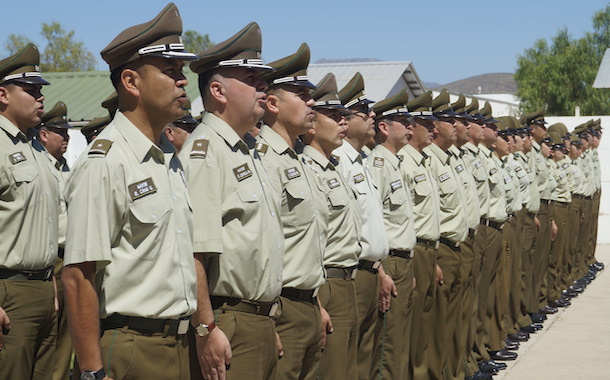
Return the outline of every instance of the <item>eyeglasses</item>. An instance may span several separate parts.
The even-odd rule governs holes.
[[[339,123],[345,116],[344,112],[343,112],[339,109],[333,109],[317,108],[316,111],[332,119],[336,122]]]
[[[362,120],[366,122],[367,121],[371,118],[370,117],[368,113],[366,115],[365,113],[360,111],[358,111],[354,112],[348,113],[348,115],[353,116],[357,116],[361,118]]]

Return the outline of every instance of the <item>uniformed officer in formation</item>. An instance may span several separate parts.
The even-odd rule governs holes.
[[[27,137],[28,129],[40,124],[43,113],[43,103],[42,86],[50,84],[41,75],[39,68],[39,52],[35,45],[29,44],[16,53],[0,62],[0,141],[2,155],[0,166],[0,218],[3,228],[2,248],[0,252],[0,344],[0,379],[37,379],[48,378],[53,372],[57,327],[53,268],[58,252],[59,185],[57,174],[49,170],[49,158],[32,146]]]
[[[161,132],[166,124],[180,117],[186,98],[184,87],[188,84],[182,72],[183,61],[196,59],[195,55],[185,51],[180,39],[182,24],[176,5],[170,3],[151,21],[125,29],[100,54],[109,65],[113,84],[118,94],[118,110],[111,122],[78,160],[67,183],[68,228],[63,279],[71,331],[81,379],[95,379],[141,377],[155,378],[162,372],[166,378],[189,379],[188,350],[186,335],[190,323],[213,321],[213,315],[202,315],[197,300],[208,295],[202,281],[198,289],[193,254],[190,204],[182,167],[173,147]]]
[[[488,101],[482,108],[475,97],[468,105],[462,93],[453,104],[446,89],[434,99],[430,90],[411,100],[406,88],[376,103],[366,97],[364,78],[357,72],[340,91],[331,72],[315,86],[306,75],[311,53],[305,42],[292,54],[265,65],[261,57],[262,36],[254,21],[230,38],[196,55],[185,50],[181,40],[182,24],[177,7],[170,2],[152,21],[125,29],[100,53],[109,66],[115,91],[102,104],[110,113],[81,128],[90,145],[78,160],[62,191],[68,170],[63,154],[68,142],[67,106],[61,102],[44,115],[39,55],[31,44],[0,63],[0,144],[6,154],[0,164],[0,218],[8,230],[0,273],[0,378],[48,378],[56,366],[56,379],[66,379],[70,355],[53,354],[65,319],[60,288],[58,313],[53,270],[65,258],[63,282],[76,359],[75,379],[141,378],[198,379],[490,379],[516,357],[519,345],[543,327],[546,316],[568,306],[605,267],[595,259],[601,183],[598,148],[602,134],[601,120],[589,120],[570,131],[562,122],[547,127],[543,110],[496,118]],[[200,120],[191,116],[182,64],[189,60],[196,75],[205,110]],[[23,322],[34,316],[40,322],[34,327]]]

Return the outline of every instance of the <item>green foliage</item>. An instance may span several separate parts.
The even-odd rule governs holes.
[[[186,50],[193,53],[197,54],[215,45],[210,39],[208,34],[202,35],[196,31],[190,30],[186,30],[182,35],[182,39]]]
[[[534,46],[525,50],[517,59],[518,68],[515,74],[515,79],[518,85],[518,96],[522,99],[521,107],[524,112],[528,112],[544,107],[548,116],[574,115],[575,107],[579,106],[582,115],[610,114],[610,92],[604,89],[594,89],[592,85],[606,48],[610,47],[610,5],[603,10],[596,13],[593,18],[594,31],[579,39],[573,39],[566,29],[562,29],[548,42],[542,39],[535,42]]]
[[[43,72],[63,72],[86,71],[94,70],[96,62],[95,58],[92,53],[85,48],[84,43],[74,39],[74,31],[66,32],[57,21],[49,24],[42,22],[42,35],[47,41],[47,45],[42,53],[41,62],[41,68]]]
[[[10,56],[14,54],[24,47],[29,43],[34,43],[25,36],[21,35],[17,35],[12,33],[8,35],[8,36],[3,46],[6,53],[6,57]]]

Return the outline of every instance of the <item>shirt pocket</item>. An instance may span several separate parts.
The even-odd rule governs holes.
[[[130,233],[129,240],[130,244],[133,249],[131,253],[135,256],[145,259],[151,260],[156,258],[159,254],[171,246],[172,239],[168,239],[168,233],[175,233],[169,230],[170,226],[169,219],[169,209],[168,204],[161,199],[157,194],[155,194],[135,200],[129,208],[129,219]]]
[[[260,233],[268,227],[263,222],[263,212],[267,212],[267,207],[263,202],[264,193],[261,185],[257,178],[250,178],[252,179],[239,184],[235,188],[235,192],[238,200],[227,198],[228,203],[224,205],[227,208],[223,214],[223,225],[228,223],[233,225],[234,219],[238,219],[239,228],[251,233]],[[271,211],[276,211],[270,204]]]
[[[285,184],[286,197],[282,201],[282,220],[293,226],[299,226],[307,224],[311,222],[314,216],[314,206],[311,201],[311,194],[309,186],[305,181],[299,181],[291,180]]]
[[[30,195],[34,190],[37,182],[39,174],[35,167],[31,165],[20,165],[17,167],[12,167],[12,175],[14,183],[15,195],[12,201],[21,199],[24,203],[24,208],[32,208],[39,204],[42,200],[42,196],[34,196]]]
[[[343,187],[338,187],[340,188],[333,189],[327,194],[328,198],[331,208],[336,209],[340,209],[345,207],[348,203],[348,194],[343,191],[339,190]]]
[[[391,188],[391,192],[389,198],[390,209],[393,210],[397,209],[403,205],[407,199],[407,193],[401,180],[397,180],[390,183]]]
[[[449,172],[438,175],[439,191],[440,195],[445,195],[454,194],[457,190],[457,179]]]
[[[429,178],[424,174],[416,176],[415,177],[413,188],[416,196],[423,197],[427,197],[431,195],[432,191],[432,185]]]

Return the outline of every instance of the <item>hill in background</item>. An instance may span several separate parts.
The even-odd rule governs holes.
[[[430,86],[429,88],[435,88],[440,90],[446,88],[449,92],[458,93],[470,94],[474,95],[479,94],[516,94],[517,90],[517,85],[514,79],[514,75],[509,73],[490,73],[471,77],[453,82],[443,85],[438,85],[434,87]],[[431,85],[435,85],[435,83],[431,83]]]

